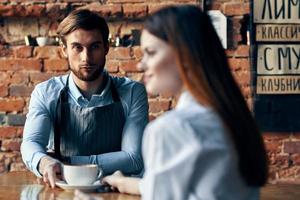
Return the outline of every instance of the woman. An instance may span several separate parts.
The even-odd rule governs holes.
[[[138,66],[145,71],[145,80],[146,88],[149,93],[159,93],[168,92],[180,97],[175,109],[166,113],[148,125],[145,131],[143,142],[143,154],[145,165],[145,173],[143,179],[125,177],[119,172],[111,176],[105,177],[104,181],[121,192],[133,194],[141,194],[143,199],[168,199],[175,200],[204,199],[232,199],[237,200],[259,199],[259,188],[265,184],[267,177],[267,169],[266,152],[264,147],[263,140],[240,91],[231,74],[224,51],[208,16],[195,6],[187,5],[165,8],[155,13],[147,19],[141,38],[141,45],[144,55]],[[85,195],[77,191],[77,197],[85,199]]]

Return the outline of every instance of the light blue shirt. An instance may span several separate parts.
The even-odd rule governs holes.
[[[71,164],[86,164],[88,163],[97,164],[102,167],[104,174],[109,174],[119,170],[127,174],[136,174],[141,172],[143,168],[143,163],[141,153],[141,142],[144,129],[148,121],[148,103],[146,90],[143,84],[133,81],[127,78],[113,77],[111,78],[118,92],[124,110],[126,121],[123,129],[122,138],[121,151],[88,156],[74,156],[70,158]],[[27,168],[40,177],[41,176],[37,169],[40,159],[45,156],[47,151],[54,148],[54,143],[53,120],[55,116],[56,105],[59,97],[60,92],[66,83],[67,75],[55,77],[48,80],[37,85],[31,95],[29,110],[24,128],[23,139],[21,146],[21,150],[22,158]],[[109,79],[102,93],[93,95],[90,100],[86,99],[80,92],[74,82],[71,75],[69,78],[69,96],[68,100],[70,104],[75,104],[82,107],[87,107],[104,106],[113,103],[110,89],[111,79]]]
[[[212,110],[199,104],[189,93],[186,92],[181,95],[175,110],[166,113],[149,124],[145,130],[143,142],[143,154],[145,165],[145,173],[140,185],[140,189],[143,200],[259,200],[259,188],[249,187],[245,182],[239,171],[237,154],[233,144],[219,116]]]

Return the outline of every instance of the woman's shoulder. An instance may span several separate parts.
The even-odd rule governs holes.
[[[197,109],[176,109],[167,112],[159,117],[155,120],[150,123],[146,128],[145,133],[149,132],[153,136],[157,138],[161,137],[174,138],[192,138],[196,140],[201,143],[223,143],[227,141],[225,132],[227,132],[219,116],[215,112],[210,109],[205,110],[197,111]]]

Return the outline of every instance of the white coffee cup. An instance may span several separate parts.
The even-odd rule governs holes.
[[[102,170],[98,165],[94,164],[90,164],[86,165],[63,165],[63,176],[68,185],[89,185],[93,184],[96,180],[100,179],[102,175]]]

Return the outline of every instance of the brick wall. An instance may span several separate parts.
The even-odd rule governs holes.
[[[66,73],[68,69],[67,61],[63,57],[57,46],[33,47],[21,45],[6,45],[15,44],[23,39],[25,35],[40,36],[55,36],[55,31],[59,22],[71,10],[85,8],[101,13],[108,20],[110,29],[113,34],[118,32],[122,35],[127,34],[133,29],[141,29],[143,18],[153,11],[166,5],[191,3],[200,4],[202,0],[104,0],[100,1],[78,0],[50,0],[46,1],[40,0],[35,1],[15,0],[0,0],[0,173],[18,170],[26,170],[21,160],[19,151],[25,117],[27,111],[30,94],[36,84],[53,76]],[[251,69],[249,61],[249,47],[246,43],[246,28],[249,22],[250,5],[249,0],[211,0],[208,9],[220,9],[228,18],[228,48],[226,52],[228,56],[232,72],[240,87],[250,108],[252,108],[252,99],[250,83],[251,75]],[[300,137],[295,133],[263,133],[270,160],[270,182],[298,182],[300,173]],[[141,52],[139,46],[132,47],[112,47],[108,55],[107,68],[110,73],[122,76],[127,76],[140,82],[143,73],[136,69],[135,65],[141,57]],[[174,103],[172,97],[166,95],[162,96],[149,96],[150,110],[150,119],[153,119],[172,107]]]

